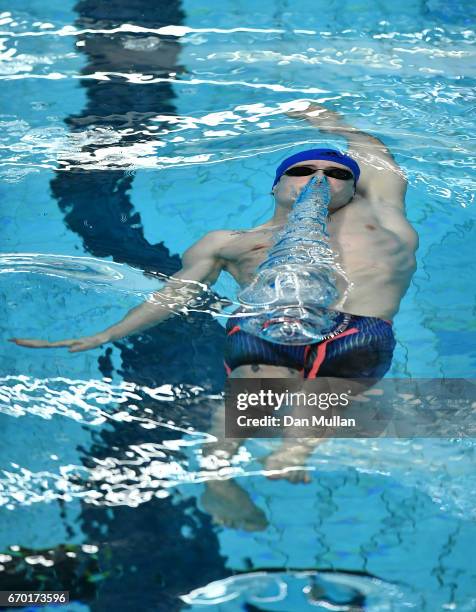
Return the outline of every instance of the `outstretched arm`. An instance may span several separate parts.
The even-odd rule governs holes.
[[[398,166],[389,150],[384,143],[377,138],[348,125],[340,113],[330,110],[318,104],[313,103],[306,109],[302,111],[291,111],[287,113],[291,117],[304,119],[324,133],[332,133],[346,138],[348,142],[348,154],[358,161],[361,171],[361,175],[357,187],[357,193],[372,201],[404,209],[404,200],[407,186],[407,182],[402,169]]]
[[[121,322],[105,330],[111,340],[117,340],[128,335],[142,331],[158,324],[173,315],[186,310],[187,306],[208,290],[208,286],[213,285],[216,281],[222,268],[222,264],[218,255],[221,232],[210,232],[186,251],[182,258],[182,269],[173,275],[163,288],[152,294],[149,300],[131,310]]]
[[[9,340],[20,346],[32,348],[44,348],[69,347],[69,352],[81,352],[147,329],[167,319],[172,315],[182,311],[216,281],[223,266],[218,254],[223,232],[210,232],[186,251],[182,258],[182,269],[171,277],[164,287],[151,295],[150,299],[130,310],[122,321],[94,335],[80,338],[50,342],[42,340],[12,338]]]

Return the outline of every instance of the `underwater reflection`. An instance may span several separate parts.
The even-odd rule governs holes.
[[[227,612],[237,612],[244,610],[269,612],[287,610],[331,610],[353,612],[390,612],[397,609],[419,610],[421,605],[419,598],[407,588],[387,583],[363,572],[342,572],[329,570],[323,571],[273,568],[249,573],[244,572],[222,580],[214,582],[180,597],[194,611],[202,610],[206,606],[226,605]]]

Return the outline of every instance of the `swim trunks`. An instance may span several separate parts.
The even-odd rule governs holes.
[[[225,348],[225,368],[228,376],[233,369],[243,365],[262,364],[292,368],[300,371],[304,378],[327,377],[352,378],[370,378],[381,379],[390,367],[395,346],[395,340],[391,322],[378,318],[339,313],[334,330],[327,338],[319,342],[301,346],[272,343],[243,331],[240,327],[240,322],[244,317],[234,316],[229,319],[226,328],[227,338]]]

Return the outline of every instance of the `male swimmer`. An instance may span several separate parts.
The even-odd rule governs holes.
[[[154,294],[157,303],[148,301],[131,310],[122,321],[95,335],[53,342],[12,338],[17,345],[34,348],[69,347],[70,352],[84,351],[144,330],[159,323],[180,310],[208,286],[213,285],[223,270],[229,272],[242,288],[248,285],[273,242],[274,233],[284,225],[298,193],[313,176],[326,174],[331,192],[327,227],[330,245],[349,284],[349,290],[338,286],[340,298],[330,308],[339,312],[337,333],[320,342],[303,346],[277,345],[250,335],[240,329],[240,316],[230,318],[226,331],[225,366],[229,377],[250,378],[314,378],[318,376],[342,378],[381,378],[390,366],[395,343],[392,322],[416,268],[415,252],[418,246],[417,234],[405,217],[404,201],[407,183],[403,173],[384,144],[379,140],[346,124],[340,114],[313,103],[304,111],[289,112],[289,116],[308,121],[322,132],[343,136],[349,142],[346,155],[332,149],[310,149],[287,158],[278,166],[272,190],[275,201],[274,214],[266,223],[246,231],[217,230],[208,233],[184,253],[182,260],[183,267],[166,286]],[[218,523],[250,530],[263,529],[267,520],[244,490],[231,480],[208,481],[202,502]],[[298,441],[288,439],[274,452],[264,459],[266,469],[274,472],[273,476],[287,479],[292,482],[308,482],[308,472],[299,469],[286,471],[289,466],[303,466],[312,449]],[[208,454],[234,454],[240,440],[219,440],[204,451]],[[219,437],[223,435],[223,414],[218,414],[213,430]]]

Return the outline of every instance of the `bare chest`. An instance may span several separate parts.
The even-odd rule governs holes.
[[[377,259],[382,259],[387,261],[396,255],[401,246],[397,236],[383,227],[370,209],[360,205],[344,207],[329,217],[326,230],[329,236],[329,244],[335,255],[336,259],[348,274],[367,267]],[[222,249],[220,254],[226,268],[241,285],[249,282],[259,264],[266,259],[269,250],[274,243],[276,234],[281,228],[263,226],[246,231],[230,232],[229,239]]]

